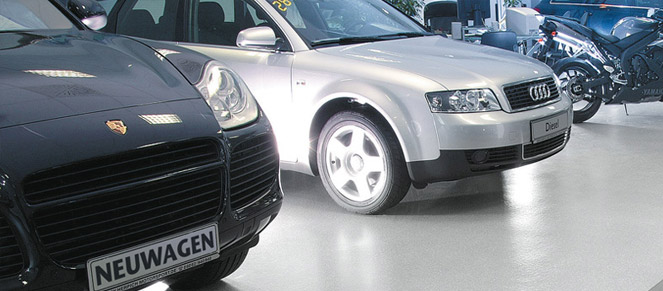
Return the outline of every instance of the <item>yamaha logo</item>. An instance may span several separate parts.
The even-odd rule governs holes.
[[[536,84],[529,87],[529,92],[530,96],[533,101],[539,101],[547,99],[551,97],[551,92],[548,86],[544,83],[539,83],[541,84]]]

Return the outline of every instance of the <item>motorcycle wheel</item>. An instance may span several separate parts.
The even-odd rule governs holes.
[[[556,72],[561,84],[561,90],[564,90],[573,101],[573,123],[581,123],[589,119],[596,114],[600,107],[602,100],[594,89],[586,91],[583,87],[592,77],[587,70],[580,66],[572,64],[558,68]]]

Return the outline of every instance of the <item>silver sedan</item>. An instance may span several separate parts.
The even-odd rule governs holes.
[[[160,40],[172,41],[227,63],[241,75],[273,124],[277,136],[282,168],[320,176],[331,197],[340,205],[351,211],[366,214],[378,213],[397,204],[411,186],[423,187],[432,182],[451,180],[512,168],[544,159],[562,150],[569,139],[572,114],[570,101],[558,88],[559,82],[549,68],[532,59],[500,49],[455,41],[431,34],[417,23],[381,0],[165,0],[118,0],[110,11],[107,31]],[[227,94],[228,98],[224,104],[216,104],[212,109],[232,113],[241,111],[245,106],[240,95]],[[220,74],[216,81],[221,90],[233,87],[233,76]]]

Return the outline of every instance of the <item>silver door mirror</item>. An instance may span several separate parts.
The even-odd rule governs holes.
[[[89,28],[94,30],[98,30],[106,26],[107,22],[107,15],[105,9],[97,1],[93,0],[67,0],[67,9],[71,12],[79,19]]]
[[[240,31],[237,37],[236,43],[238,47],[249,48],[254,48],[275,49],[276,47],[277,39],[274,32],[272,28],[264,26],[250,28]]]

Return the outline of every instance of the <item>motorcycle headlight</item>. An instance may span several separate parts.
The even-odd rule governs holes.
[[[433,92],[425,94],[432,112],[446,112],[451,113],[496,111],[501,109],[496,97],[490,89],[472,89],[468,90],[461,90],[449,91]]]
[[[253,121],[258,117],[258,108],[257,103],[246,85],[239,76],[226,66],[216,61],[212,61],[206,64],[201,80],[194,85],[205,99],[212,110],[220,126],[225,130],[230,129],[244,125]]]

